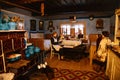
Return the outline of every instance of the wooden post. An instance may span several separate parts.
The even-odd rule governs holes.
[[[41,3],[41,16],[44,16],[44,3]]]

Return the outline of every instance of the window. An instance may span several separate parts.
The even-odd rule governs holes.
[[[60,33],[62,33],[64,35],[74,35],[74,36],[78,34],[81,29],[82,34],[83,33],[84,34],[86,34],[85,24],[83,23],[79,23],[81,22],[77,23],[65,23],[61,24],[61,28]]]
[[[66,35],[70,35],[70,25],[68,24],[64,24],[61,26],[62,32],[62,34]]]

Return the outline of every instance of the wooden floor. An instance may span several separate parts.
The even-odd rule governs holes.
[[[92,67],[91,65],[90,67],[89,55],[87,56],[82,57],[81,59],[73,59],[75,60],[67,59],[59,60],[56,54],[51,60],[49,55],[51,54],[49,53],[48,53],[45,58],[45,60],[51,68],[63,69],[76,70],[86,71],[90,71],[97,72],[93,70]],[[27,77],[31,80],[40,80],[38,79],[43,80],[48,80],[48,78],[45,74],[44,76],[42,72],[42,75],[40,71],[39,75],[40,75],[38,78],[37,74],[39,73],[35,71],[35,72],[30,73],[30,76]],[[23,79],[19,78],[21,79],[17,79],[20,80],[25,80]]]
[[[45,60],[46,62],[47,60],[48,65],[54,68],[68,69],[77,70],[83,70],[90,71],[94,71],[92,68],[92,66],[90,66],[89,56],[84,57],[80,59],[75,60],[67,59],[62,60],[58,60],[57,55],[55,55],[51,60],[49,55],[48,55]]]

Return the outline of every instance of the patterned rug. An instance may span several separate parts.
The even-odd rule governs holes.
[[[105,73],[101,72],[97,73],[99,72],[90,71],[86,71],[76,70],[64,69],[50,68],[45,68],[47,69],[43,69],[35,71],[29,74],[31,75],[28,75],[28,78],[26,77],[18,79],[16,80],[109,80],[107,76],[106,77]]]
[[[98,72],[88,71],[84,71],[76,70],[62,69],[56,69],[55,67],[54,72],[54,77],[56,77],[52,80],[110,80],[107,78],[108,77],[104,75],[106,74],[102,72],[96,73]]]

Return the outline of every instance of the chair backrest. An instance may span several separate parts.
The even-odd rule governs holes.
[[[51,53],[50,58],[51,58],[55,55],[53,54],[57,54],[58,55],[58,59],[60,59],[60,55],[58,53],[53,47],[52,42],[50,48],[51,48],[51,52],[50,55]]]
[[[89,34],[89,38],[90,42],[96,42],[97,38],[98,38],[98,34]]]

